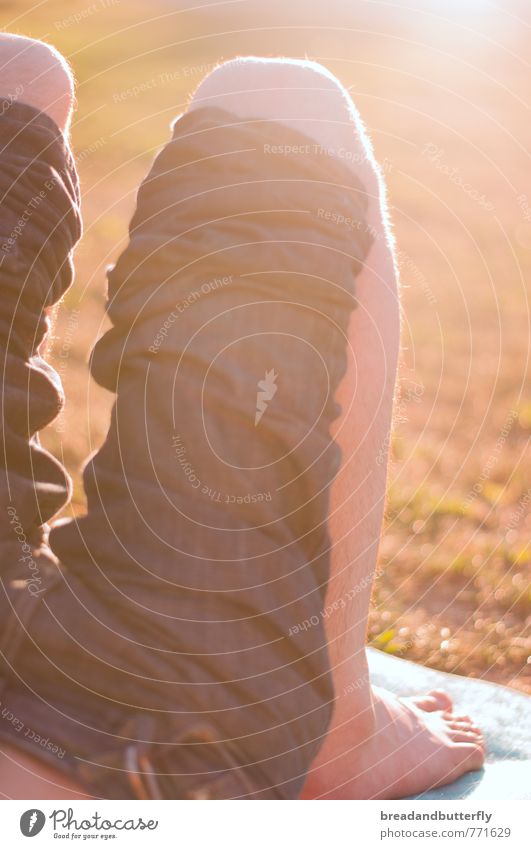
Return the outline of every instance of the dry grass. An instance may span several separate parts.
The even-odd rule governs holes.
[[[156,148],[167,138],[168,123],[212,62],[239,53],[308,55],[327,64],[352,90],[387,172],[403,274],[404,337],[403,382],[399,403],[387,524],[381,552],[384,574],[376,586],[370,624],[370,641],[386,650],[438,668],[500,681],[531,693],[530,505],[529,450],[531,399],[529,376],[529,281],[531,266],[531,199],[522,199],[529,181],[528,56],[530,35],[514,15],[526,13],[526,4],[506,3],[501,13],[478,1],[448,4],[453,21],[436,20],[428,11],[441,13],[441,4],[418,1],[419,13],[365,3],[335,4],[290,4],[289,18],[281,2],[233,4],[178,14],[184,3],[155,0],[149,2],[59,2],[2,4],[2,26],[50,40],[71,59],[80,85],[73,142],[80,159],[86,233],[77,253],[77,280],[61,311],[51,352],[70,397],[64,419],[50,428],[44,439],[76,475],[75,511],[84,507],[78,469],[84,457],[102,442],[111,398],[89,382],[85,359],[102,326],[105,267],[122,249],[136,188]],[[81,22],[62,20],[86,10]],[[137,95],[122,92],[149,82]]]

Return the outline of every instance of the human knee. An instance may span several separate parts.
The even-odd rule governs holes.
[[[347,118],[346,103],[340,83],[324,66],[312,61],[283,58],[265,58],[250,56],[236,58],[220,64],[203,79],[194,95],[194,101],[217,100],[218,105],[229,104],[239,113],[247,111],[246,107],[257,110],[267,105],[276,112],[283,111],[283,105],[293,108],[305,106],[307,112],[312,110],[321,114],[323,106],[328,107],[323,118]],[[307,94],[319,94],[320,101],[315,110],[315,99],[307,98]]]
[[[222,108],[244,119],[252,120],[259,119],[274,120],[293,127],[312,139],[324,157],[335,157],[352,171],[360,181],[367,199],[366,226],[373,239],[370,261],[380,268],[385,268],[390,287],[394,288],[397,274],[394,253],[394,244],[387,203],[384,175],[376,160],[369,134],[349,93],[340,82],[326,67],[312,61],[282,58],[262,58],[250,56],[232,59],[218,66],[206,76],[197,89],[190,104],[190,109],[208,106]]]
[[[74,79],[67,61],[53,46],[31,38],[2,32],[0,36],[0,67],[3,75],[0,84],[0,96],[12,98],[31,105],[48,114],[64,132],[67,128],[74,100]]]
[[[189,109],[212,106],[224,109],[242,118],[275,120],[291,126],[313,139],[323,156],[336,157],[354,172],[364,186],[375,216],[384,209],[385,199],[382,176],[376,162],[368,134],[349,93],[335,76],[325,67],[314,61],[280,58],[262,58],[250,56],[233,59],[218,66],[204,78],[194,94]]]

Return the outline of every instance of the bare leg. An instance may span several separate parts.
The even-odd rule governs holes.
[[[360,172],[371,197],[369,222],[376,240],[357,282],[359,307],[352,316],[350,365],[339,391],[343,415],[337,427],[337,439],[343,450],[343,466],[332,487],[330,527],[332,539],[331,578],[328,586],[326,627],[336,695],[332,726],[305,785],[302,797],[355,798],[397,798],[415,794],[433,786],[448,783],[466,771],[480,768],[484,757],[482,737],[468,717],[454,717],[450,697],[439,690],[413,700],[402,700],[370,686],[365,648],[368,612],[384,508],[387,458],[399,340],[399,313],[397,280],[393,260],[392,239],[386,219],[385,199],[369,155]]]
[[[73,79],[67,63],[55,49],[41,42],[25,37],[8,34],[0,34],[0,63],[1,75],[0,96],[16,99],[49,114],[63,132],[67,132],[73,104],[74,88]],[[64,774],[46,766],[40,761],[14,747],[1,743],[0,748],[0,793],[2,797],[16,799],[46,799],[61,798],[70,799],[87,798],[80,787],[66,778]]]
[[[398,287],[389,226],[387,222],[383,184],[363,125],[347,93],[327,70],[312,63],[247,58],[229,62],[204,79],[195,94],[190,108],[213,103],[246,117],[261,114],[291,124],[317,139],[325,150],[349,162],[366,186],[369,203],[367,222],[375,242],[357,281],[358,309],[353,313],[350,337],[349,368],[337,395],[344,414],[336,426],[336,439],[342,449],[343,466],[332,487],[329,527],[333,544],[325,620],[336,695],[333,724],[302,794],[306,797],[321,796],[356,798],[405,796],[454,779],[460,773],[479,767],[483,759],[482,740],[468,719],[444,713],[452,707],[449,697],[442,693],[429,694],[413,702],[402,702],[389,693],[377,692],[370,686],[365,649],[367,620],[385,499],[387,454],[399,343]],[[304,88],[311,89],[311,96],[302,96]]]

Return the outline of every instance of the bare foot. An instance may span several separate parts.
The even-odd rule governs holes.
[[[480,731],[468,716],[454,714],[451,698],[443,691],[435,690],[421,697],[400,699],[388,691],[372,687],[373,709],[364,711],[350,722],[339,724],[335,722],[311,771],[301,798],[368,799],[397,799],[415,795],[429,789],[450,783],[466,772],[481,769],[484,759],[484,742]]]

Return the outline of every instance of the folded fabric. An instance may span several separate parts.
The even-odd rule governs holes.
[[[48,327],[47,309],[59,301],[73,280],[72,249],[81,232],[78,179],[70,152],[62,133],[48,116],[21,102],[0,101],[0,291],[0,339],[2,422],[2,457],[0,463],[0,505],[4,519],[0,524],[4,575],[11,561],[9,550],[17,551],[22,535],[26,543],[37,545],[43,540],[43,526],[63,506],[70,494],[70,479],[59,462],[40,445],[37,432],[56,417],[63,403],[63,393],[58,374],[42,359],[41,350]]]

